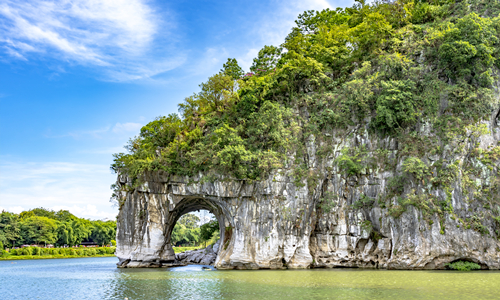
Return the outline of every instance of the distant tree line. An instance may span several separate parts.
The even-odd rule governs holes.
[[[217,220],[213,218],[208,222],[199,226],[200,220],[198,216],[189,213],[182,216],[177,222],[171,234],[171,243],[175,246],[197,246],[203,244],[205,245],[213,243],[219,238],[219,225]]]
[[[116,221],[104,221],[98,220],[94,221],[77,217],[66,210],[55,211],[42,208],[36,208],[28,211],[24,211],[19,214],[11,213],[3,210],[0,216],[0,249],[20,246],[24,244],[30,244],[45,245],[52,244],[59,247],[65,245],[72,246],[79,245],[83,242],[94,242],[100,245],[108,245],[115,240],[116,232]]]

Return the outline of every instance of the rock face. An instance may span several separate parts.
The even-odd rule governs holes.
[[[214,246],[210,245],[204,249],[195,250],[191,250],[180,253],[175,254],[175,260],[181,264],[185,265],[188,264],[211,265],[213,265],[217,256],[218,247],[219,243],[217,242]]]
[[[427,184],[415,177],[407,176],[400,184],[401,192],[411,201],[404,205],[395,197],[389,198],[390,208],[380,200],[388,197],[394,185],[393,178],[401,178],[404,157],[397,156],[403,146],[388,138],[382,139],[368,134],[363,128],[353,128],[350,135],[340,137],[332,132],[333,154],[320,160],[318,150],[322,145],[312,137],[307,149],[305,162],[309,171],[315,174],[314,180],[295,180],[291,169],[278,170],[265,180],[251,182],[221,177],[213,182],[204,181],[203,176],[181,177],[157,171],[144,174],[144,183],[141,187],[122,192],[125,200],[120,210],[118,222],[116,255],[120,258],[120,266],[146,267],[168,265],[176,261],[210,264],[208,257],[195,252],[175,256],[170,244],[170,234],[176,222],[183,214],[201,209],[208,209],[217,217],[220,225],[221,244],[212,257],[216,268],[223,269],[266,269],[328,267],[345,267],[407,269],[441,269],[447,263],[458,260],[469,260],[480,264],[483,268],[500,269],[500,244],[497,238],[500,227],[491,217],[472,221],[495,208],[486,206],[483,201],[466,190],[460,177],[470,166],[463,164],[468,154],[454,152],[453,146],[446,145],[440,154],[428,155],[422,159],[431,169],[444,168],[443,161],[455,164],[458,176],[453,178],[448,189],[434,189],[427,195],[420,192]],[[383,150],[387,159],[393,159],[395,167],[391,171],[367,168],[354,175],[348,175],[333,163],[341,154],[340,150],[353,144],[365,145],[370,157]],[[477,137],[479,148],[485,150],[499,145],[500,133],[498,115],[494,113],[490,121],[483,124],[490,132]],[[498,167],[486,168],[478,159],[474,164],[476,172],[472,183],[480,187],[492,186],[499,181]],[[438,212],[426,210],[418,204],[421,197],[449,203],[448,209]],[[123,187],[132,186],[127,176],[118,176],[118,184]],[[420,134],[425,136],[427,129],[422,125]]]

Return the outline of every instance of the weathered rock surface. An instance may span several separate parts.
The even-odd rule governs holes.
[[[120,265],[130,267],[151,267],[174,262],[211,264],[220,269],[240,269],[334,267],[384,268],[395,269],[444,269],[444,264],[460,259],[474,261],[489,269],[500,269],[500,244],[495,234],[500,226],[491,219],[480,220],[485,228],[483,233],[463,225],[459,219],[469,219],[486,211],[481,199],[471,198],[463,189],[459,177],[450,186],[450,190],[434,189],[431,196],[440,201],[451,201],[452,211],[445,211],[443,215],[432,213],[425,215],[422,210],[410,205],[397,217],[392,216],[387,208],[376,200],[369,205],[352,208],[363,196],[378,200],[386,196],[391,179],[401,173],[404,157],[398,157],[398,151],[405,145],[399,145],[389,138],[382,139],[368,135],[367,131],[354,128],[349,136],[338,137],[332,132],[333,156],[317,160],[320,143],[312,140],[307,150],[306,164],[310,171],[318,175],[315,182],[294,180],[291,169],[279,170],[265,180],[254,182],[224,178],[211,182],[203,182],[202,174],[192,177],[180,177],[159,171],[145,174],[145,185],[122,193],[126,200],[119,211],[116,254],[120,259]],[[221,241],[218,251],[210,256],[195,251],[175,255],[170,245],[170,234],[176,222],[183,214],[204,208],[214,213],[220,223]],[[347,176],[333,163],[342,148],[353,144],[366,146],[370,155],[375,155],[375,150],[383,149],[389,158],[397,159],[394,171],[364,170],[358,176]],[[458,161],[458,175],[463,171],[464,153],[455,153],[450,149],[441,154],[425,157],[430,168],[438,168],[436,161]],[[494,117],[489,123],[485,122],[490,133],[479,137],[481,149],[497,146],[500,140],[499,121]],[[477,185],[484,186],[499,178],[498,169],[482,168],[478,160],[479,171],[475,178]],[[421,181],[408,179],[404,183],[404,193],[410,196],[423,187]],[[118,185],[131,186],[130,180],[125,176],[119,176]],[[333,195],[328,209],[322,206],[326,195]],[[420,133],[425,135],[425,125]]]
[[[217,256],[217,253],[212,245],[211,245],[204,249],[186,251],[181,253],[175,254],[175,258],[179,263],[184,264],[190,264],[209,265],[213,265]],[[214,245],[218,246],[218,242]]]

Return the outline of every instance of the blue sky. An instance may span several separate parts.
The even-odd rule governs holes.
[[[198,90],[198,85],[219,70],[228,57],[235,58],[246,71],[259,50],[265,45],[280,45],[290,30],[296,17],[305,10],[351,6],[353,1],[328,1],[324,0],[296,1],[181,1],[115,0],[54,0],[50,1],[4,0],[0,2],[0,208],[15,212],[42,206],[51,209],[68,209],[77,216],[95,219],[114,218],[118,210],[109,203],[111,185],[116,177],[109,170],[113,153],[121,152],[128,139],[138,134],[140,127],[157,116],[177,112],[177,103]]]

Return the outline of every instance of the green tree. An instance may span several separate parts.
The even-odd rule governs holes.
[[[78,219],[77,217],[72,214],[67,210],[59,210],[59,211],[55,213],[55,218],[60,221],[63,222],[67,222],[72,221]]]
[[[200,218],[193,214],[189,213],[182,216],[177,222],[172,231],[171,236],[171,243],[174,245],[186,245],[184,244],[196,245],[200,240],[200,230],[199,226]]]
[[[227,62],[223,64],[223,69],[222,67],[221,72],[229,76],[235,80],[237,80],[241,78],[244,74],[244,73],[243,69],[239,66],[237,60],[233,58],[228,58]]]
[[[73,231],[72,238],[70,241],[70,245],[78,245],[82,242],[88,238],[92,231],[92,226],[89,220],[79,219],[71,222],[70,225]]]
[[[189,213],[184,215],[176,222],[186,227],[188,229],[193,229],[198,227],[198,223],[200,222],[200,218],[193,214]]]
[[[21,235],[24,243],[29,244],[35,243],[38,244],[54,244],[57,240],[57,222],[54,220],[46,217],[32,216],[25,219],[21,222]]]
[[[70,224],[71,223],[67,222],[65,223],[59,223],[57,230],[57,236],[58,238],[57,243],[59,246],[70,245],[72,246],[73,234],[73,229]]]
[[[177,223],[174,227],[174,228],[171,234],[171,243],[174,245],[184,245],[188,244],[191,245],[195,245],[198,243],[200,236],[200,228],[187,228],[182,224]]]
[[[265,45],[259,52],[257,58],[254,59],[250,70],[255,73],[264,73],[273,70],[277,67],[279,62],[281,58],[282,52],[283,51],[281,47],[269,46]]]
[[[185,239],[184,239],[186,228],[184,225],[176,223],[171,233],[171,242],[173,245],[177,245],[182,243]]]
[[[218,73],[209,78],[207,82],[200,84],[201,91],[185,99],[185,102],[179,104],[179,110],[184,118],[184,122],[192,129],[198,126],[201,127],[205,127],[207,118],[221,116],[237,99],[236,86],[234,78],[224,73]]]
[[[10,244],[13,248],[16,244],[16,241],[19,241],[21,237],[21,229],[19,219],[19,215],[4,211],[3,211],[0,215],[0,230],[1,234],[6,244]]]
[[[101,221],[92,221],[93,228],[89,238],[90,239],[98,244],[103,245],[107,245],[111,243],[111,241],[115,239],[116,235],[116,222],[110,221],[105,222]]]
[[[414,82],[408,80],[406,81],[382,81],[380,94],[376,101],[376,117],[373,123],[374,127],[382,131],[386,130],[391,131],[411,125],[416,122],[418,115],[417,109],[418,101],[415,96]]]
[[[219,224],[217,220],[213,219],[208,222],[200,226],[200,240],[205,242],[211,239],[215,232],[219,230]]]

